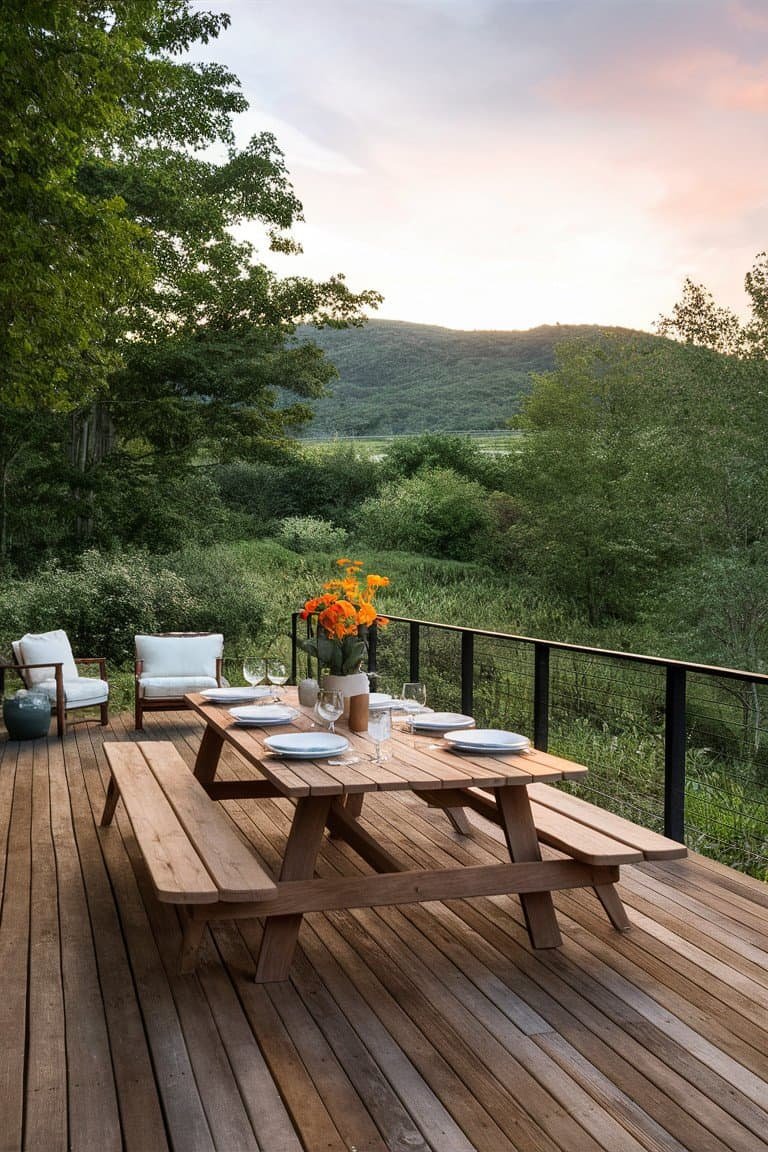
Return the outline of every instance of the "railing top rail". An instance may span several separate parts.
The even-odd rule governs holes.
[[[742,680],[768,685],[768,674],[683,661],[667,658],[581,645],[526,636],[404,617],[387,614],[387,619],[397,623],[417,624],[418,626],[459,633],[472,633],[477,636],[535,645],[542,645],[554,650],[572,651],[578,653],[612,658],[666,668],[675,668],[701,674]]]

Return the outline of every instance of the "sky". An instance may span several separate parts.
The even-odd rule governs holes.
[[[745,313],[744,275],[768,242],[768,0],[231,0],[221,4],[209,1],[198,6],[231,14],[232,26],[219,39],[191,56],[225,63],[238,75],[251,108],[236,121],[239,144],[263,129],[276,134],[306,218],[294,231],[304,250],[299,257],[259,256],[281,273],[323,277],[343,271],[352,289],[373,288],[384,294],[381,317],[470,329],[522,329],[552,323],[593,323],[651,329],[659,315],[671,311],[686,276],[707,285],[721,303]]]

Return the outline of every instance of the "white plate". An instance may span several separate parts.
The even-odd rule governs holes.
[[[369,707],[378,707],[380,708],[386,705],[388,706],[396,702],[392,698],[391,694],[379,692],[371,692],[369,695]]]
[[[263,704],[261,705],[253,705],[229,709],[229,714],[233,716],[239,724],[271,726],[277,724],[290,723],[300,714],[297,710],[289,706],[278,704]]]
[[[502,730],[490,729],[476,729],[471,731],[460,732],[455,735],[449,734],[445,736],[446,743],[459,750],[470,751],[518,752],[526,750],[530,747],[529,739],[523,735]]]
[[[470,728],[474,726],[475,722],[473,718],[465,715],[448,712],[424,712],[423,714],[413,715],[411,721],[413,728],[431,731],[445,731]]]
[[[265,687],[218,687],[205,690],[200,693],[207,700],[222,703],[242,703],[255,700],[274,695],[272,688]]]
[[[282,757],[290,757],[316,759],[337,755],[349,748],[349,741],[344,737],[326,732],[301,732],[267,737],[263,743],[275,754]]]

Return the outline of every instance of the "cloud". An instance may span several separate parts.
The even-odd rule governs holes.
[[[764,145],[768,96],[768,1],[726,0],[381,0],[374,5],[351,0],[229,0],[233,28],[197,56],[224,61],[240,76],[252,105],[239,135],[266,128],[276,132],[308,221],[300,233],[306,256],[285,268],[321,276],[345,267],[358,284],[378,287],[387,294],[386,315],[455,324],[465,312],[469,326],[518,326],[525,321],[586,319],[646,326],[674,299],[674,287],[687,273],[709,282],[737,307],[746,254],[764,249],[768,158]]]

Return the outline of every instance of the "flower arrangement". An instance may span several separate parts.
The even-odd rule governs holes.
[[[378,590],[389,585],[389,578],[374,574],[363,575],[362,562],[343,557],[335,562],[341,571],[338,576],[323,585],[323,595],[307,600],[299,616],[306,621],[316,616],[316,636],[297,641],[302,650],[317,660],[319,670],[328,669],[332,675],[347,675],[359,671],[367,649],[368,630],[372,624],[386,625],[387,620],[378,614],[374,603]]]

